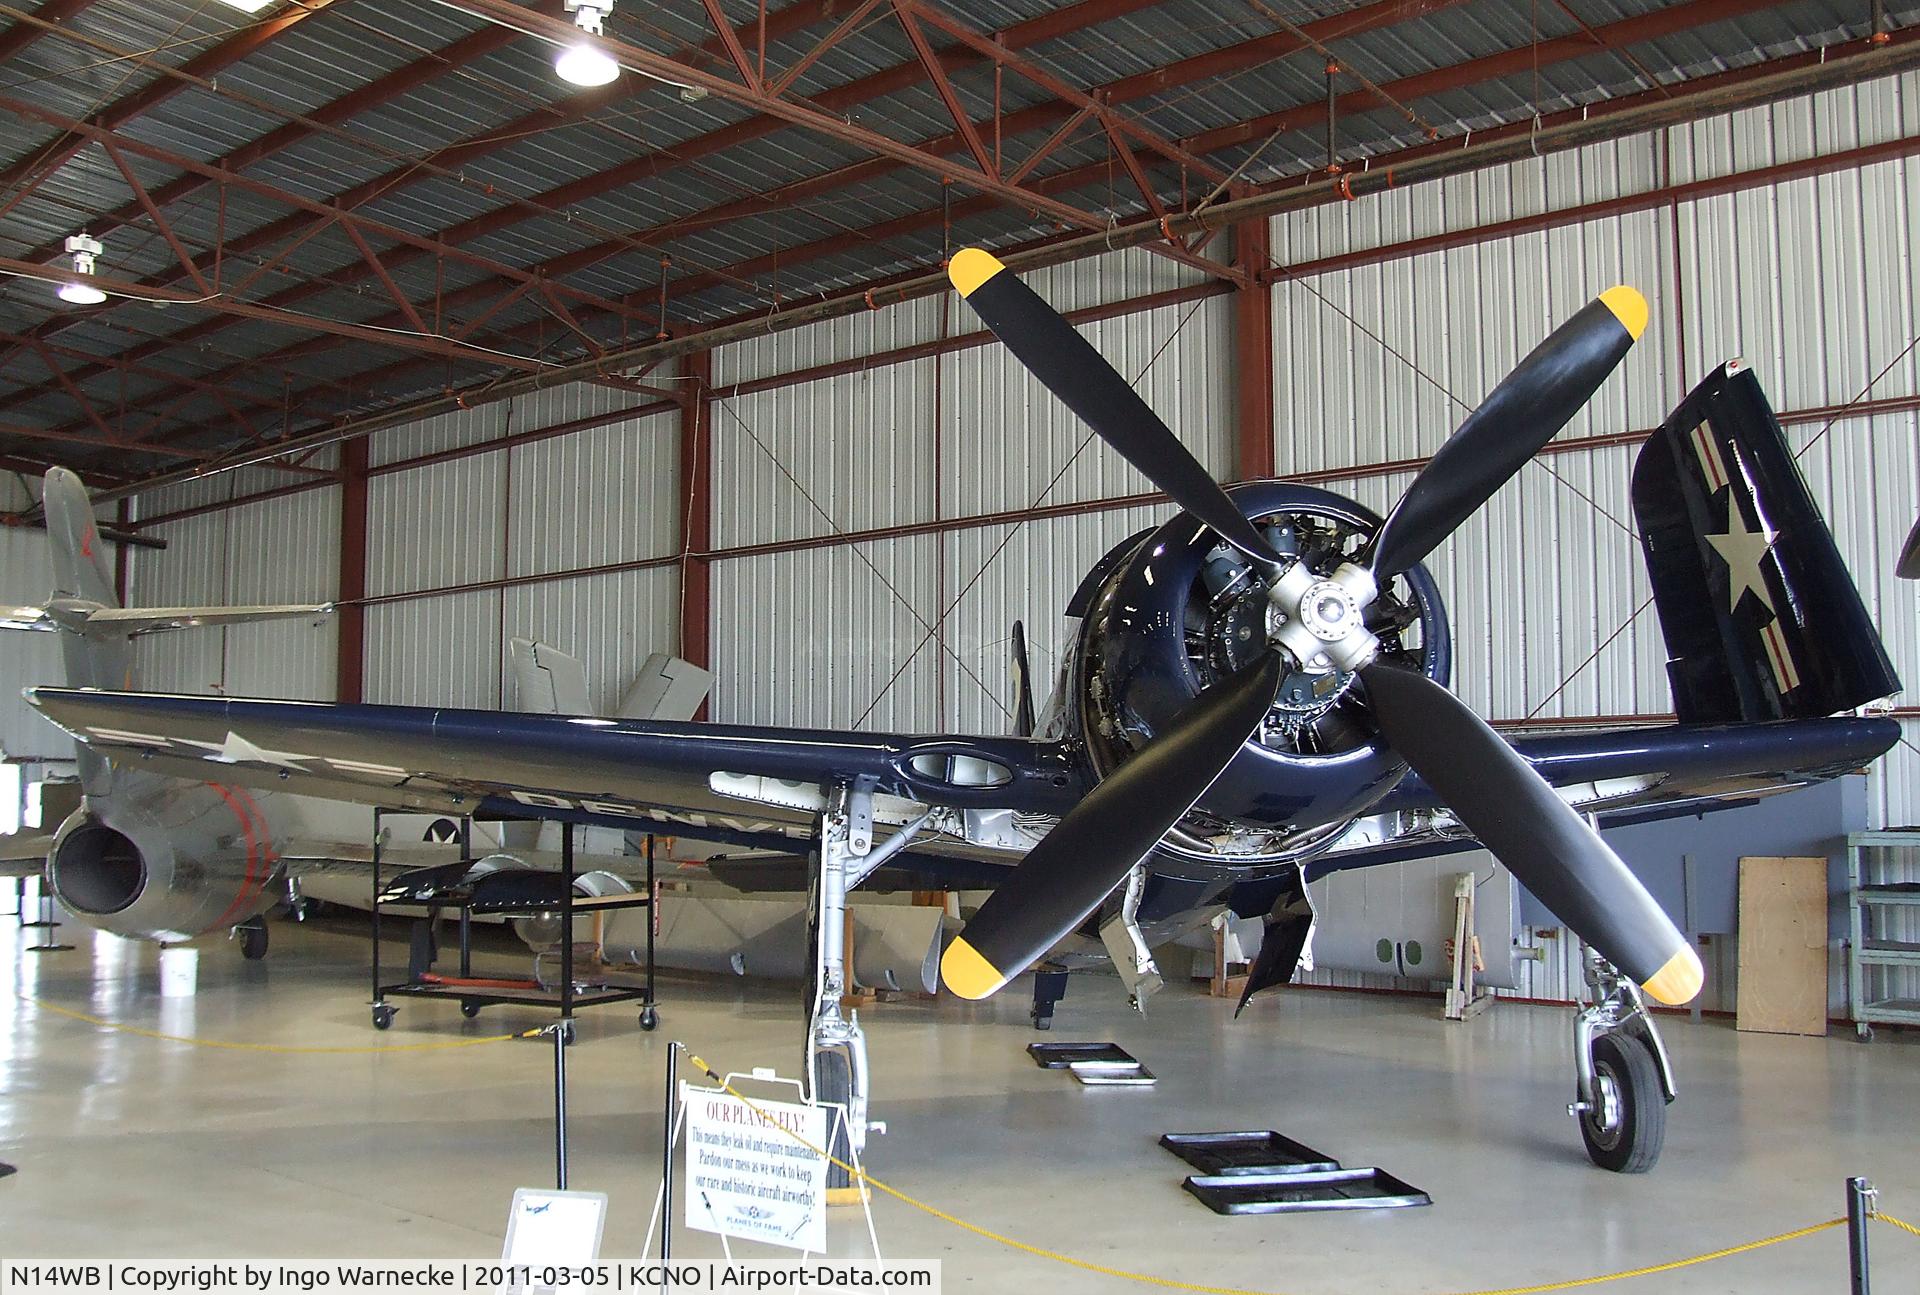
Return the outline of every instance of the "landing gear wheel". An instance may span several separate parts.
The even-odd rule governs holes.
[[[1662,1151],[1666,1122],[1666,1101],[1653,1055],[1645,1042],[1633,1034],[1617,1031],[1600,1035],[1592,1045],[1596,1092],[1594,1108],[1580,1114],[1580,1127],[1589,1157],[1597,1166],[1617,1173],[1642,1173],[1652,1168]]]
[[[651,1032],[657,1028],[659,1021],[657,1010],[649,1004],[641,1013],[639,1017],[640,1028],[644,1031]]]
[[[479,1015],[483,1005],[475,1002],[461,1002],[460,1009],[462,1016],[467,1019],[474,1019]]]
[[[811,1097],[819,1105],[838,1104],[828,1113],[833,1134],[829,1148],[832,1158],[828,1163],[826,1184],[829,1190],[852,1187],[852,1177],[844,1166],[852,1163],[851,1148],[846,1126],[846,1114],[852,1107],[852,1081],[850,1063],[846,1052],[835,1047],[817,1052],[814,1059],[815,1090]]]
[[[245,925],[240,928],[242,958],[251,961],[263,960],[269,949],[269,931],[262,921],[261,923]]]
[[[389,1029],[395,1017],[397,1009],[392,1006],[384,1004],[374,1005],[372,1012],[372,1021],[375,1028],[384,1031]]]

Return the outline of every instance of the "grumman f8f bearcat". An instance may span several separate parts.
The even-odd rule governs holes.
[[[1702,964],[1684,935],[1594,829],[1610,815],[1702,810],[1858,769],[1897,740],[1895,723],[1854,713],[1900,686],[1752,373],[1728,364],[1695,390],[1639,454],[1632,494],[1667,646],[1675,725],[1506,741],[1448,691],[1450,635],[1438,588],[1420,561],[1526,463],[1592,396],[1645,328],[1648,307],[1632,288],[1614,287],[1571,317],[1502,381],[1438,451],[1386,519],[1325,491],[1270,480],[1222,489],[1092,346],[989,253],[971,248],[952,258],[950,276],[966,301],[1036,377],[1184,511],[1113,549],[1088,575],[1067,611],[1078,621],[1047,710],[1013,737],[934,736],[502,715],[488,712],[34,690],[33,701],[76,736],[115,759],[191,775],[214,749],[239,755],[224,777],[386,805],[463,812],[513,811],[790,850],[796,836],[818,843],[810,901],[818,937],[805,1065],[815,1094],[852,1103],[851,1140],[865,1137],[866,1063],[858,1020],[842,1013],[844,894],[885,863],[991,894],[943,954],[942,979],[956,994],[982,999],[1108,918],[1145,948],[1155,918],[1215,905],[1268,916],[1249,993],[1290,979],[1311,922],[1302,887],[1314,875],[1479,840],[1593,949],[1598,1002],[1582,1016],[1578,1114],[1594,1160],[1613,1169],[1646,1167],[1650,1113],[1672,1099],[1672,1080],[1640,995],[1685,1004],[1702,986]]]

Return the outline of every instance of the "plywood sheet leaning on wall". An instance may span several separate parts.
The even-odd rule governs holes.
[[[1740,861],[1739,892],[1739,962],[1737,1028],[1742,1031],[1814,1035],[1826,1034],[1827,954],[1827,859],[1806,857],[1743,857]]]

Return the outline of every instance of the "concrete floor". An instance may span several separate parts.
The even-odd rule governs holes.
[[[1625,1178],[1590,1168],[1564,1107],[1571,1087],[1567,1010],[1504,1005],[1468,1025],[1441,1022],[1436,1001],[1297,990],[1232,1022],[1230,1004],[1181,987],[1164,992],[1145,1021],[1126,1011],[1113,981],[1081,981],[1064,1003],[1053,1038],[1117,1039],[1161,1076],[1155,1090],[1090,1090],[1027,1059],[1024,981],[989,1004],[890,1002],[864,1013],[878,1076],[875,1114],[891,1125],[868,1158],[877,1176],[972,1221],[1100,1263],[1204,1282],[1298,1292],[1441,1292],[1517,1285],[1621,1269],[1705,1251],[1837,1215],[1847,1174],[1871,1176],[1889,1212],[1920,1219],[1920,1046],[1886,1031],[1875,1043],[1738,1035],[1726,1021],[1665,1026],[1684,1094],[1672,1110],[1665,1159],[1650,1176]],[[388,1035],[369,1028],[365,939],[349,926],[275,926],[270,959],[249,965],[225,942],[164,952],[63,927],[76,952],[27,954],[39,934],[0,920],[0,1158],[20,1170],[0,1183],[5,1258],[495,1257],[512,1188],[551,1183],[551,1049],[540,1041],[394,1055],[294,1055],[197,1048],[97,1029],[37,1008],[24,996],[171,1033],[279,1044],[366,1046],[499,1033],[543,1018],[500,1008],[467,1023],[447,1004],[408,1004]],[[794,987],[678,978],[664,982],[661,1031],[645,1036],[626,1007],[586,1015],[571,1059],[573,1186],[609,1192],[608,1256],[635,1256],[658,1180],[662,1056],[676,1038],[724,1069],[793,1068],[799,1033]],[[1433,1208],[1307,1217],[1216,1217],[1179,1189],[1183,1166],[1154,1144],[1160,1132],[1273,1127],[1352,1163],[1378,1164],[1433,1194]],[[881,1198],[874,1208],[888,1258],[942,1258],[948,1289],[1116,1290],[1124,1283],[1041,1263]],[[1838,1231],[1633,1285],[1635,1290],[1834,1291],[1845,1283],[1843,1233]],[[1881,1290],[1920,1290],[1920,1240],[1882,1227],[1872,1235]],[[865,1256],[864,1230],[853,1216],[833,1228],[836,1253]],[[719,1257],[712,1237],[688,1236],[678,1257]]]

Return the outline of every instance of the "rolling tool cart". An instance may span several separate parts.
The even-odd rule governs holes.
[[[645,838],[645,889],[597,895],[576,893],[573,824],[562,824],[561,869],[557,872],[517,867],[489,869],[475,864],[471,848],[471,819],[460,819],[460,858],[457,863],[405,870],[388,882],[383,876],[383,819],[390,811],[374,811],[373,884],[372,1022],[377,1029],[389,1029],[397,1010],[388,998],[406,997],[457,1002],[464,1017],[473,1018],[487,1005],[520,1005],[554,1009],[565,1019],[580,1009],[636,1001],[642,1003],[639,1025],[650,1032],[658,1025],[654,951],[656,882],[654,837]],[[476,978],[473,973],[472,920],[477,915],[510,918],[554,917],[559,923],[559,984],[551,990],[533,982]],[[649,909],[643,987],[579,988],[575,980],[573,919],[636,908]],[[411,942],[408,979],[383,983],[380,940],[383,917],[397,907],[423,912]],[[447,908],[456,911],[459,924],[459,975],[443,979],[433,976],[435,919]]]

